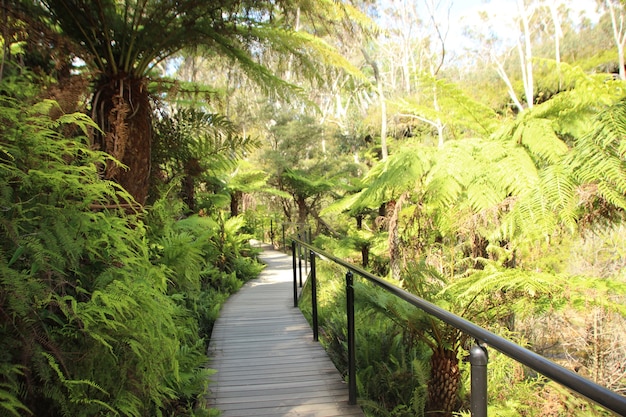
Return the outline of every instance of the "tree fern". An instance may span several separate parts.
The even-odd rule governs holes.
[[[354,202],[352,207],[375,208],[382,204],[397,199],[404,191],[413,191],[421,183],[432,166],[432,156],[434,152],[432,148],[416,146],[405,148],[391,155],[387,160],[376,165],[367,173],[363,180],[367,187],[359,193]]]

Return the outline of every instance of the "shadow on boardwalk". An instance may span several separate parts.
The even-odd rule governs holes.
[[[317,342],[313,342],[311,329],[299,310],[293,307],[293,282],[292,261],[290,257],[265,246],[260,258],[267,266],[258,278],[249,282],[226,302],[214,327],[209,348],[210,368],[217,370],[210,385],[209,402],[215,408],[222,410],[223,417],[274,416],[304,417],[363,416],[361,408],[347,404],[348,396],[347,386],[321,346]]]

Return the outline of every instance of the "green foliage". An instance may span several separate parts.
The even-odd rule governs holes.
[[[153,161],[171,177],[185,174],[197,176],[204,171],[209,171],[214,175],[235,167],[238,157],[252,150],[257,145],[252,139],[237,135],[237,129],[230,120],[223,116],[189,108],[176,111],[172,113],[161,112],[160,117],[154,122],[155,134],[154,149],[152,155]],[[189,166],[198,163],[197,167]]]
[[[236,171],[229,179],[227,185],[228,189],[232,192],[240,191],[243,192],[250,192],[261,191],[271,193],[278,193],[278,190],[267,187],[267,183],[269,176],[264,170],[256,169],[247,161],[240,161]]]
[[[242,216],[224,220],[220,214],[216,219],[195,215],[175,221],[174,217],[182,211],[182,205],[171,204],[165,200],[159,200],[149,213],[149,225],[159,225],[159,233],[151,238],[153,263],[162,267],[168,278],[168,293],[182,306],[186,307],[195,319],[195,323],[190,323],[186,326],[192,328],[197,327],[199,335],[207,345],[213,325],[218,317],[221,306],[227,299],[229,295],[240,289],[243,283],[257,276],[264,266],[256,260],[256,253],[249,245],[250,234],[242,233],[245,223]]]
[[[331,190],[333,183],[330,181],[323,178],[312,178],[302,171],[287,169],[281,174],[281,181],[286,191],[303,198],[311,197]]]
[[[0,206],[4,208],[0,213],[0,312],[0,409],[12,415],[71,416],[113,415],[135,416],[204,415],[206,410],[193,411],[208,382],[205,348],[212,322],[227,294],[210,287],[222,287],[223,281],[208,282],[211,275],[230,282],[228,290],[233,291],[259,271],[258,264],[241,260],[247,235],[238,233],[244,223],[238,218],[216,221],[173,221],[183,206],[170,200],[170,195],[157,202],[145,217],[147,224],[134,215],[105,209],[120,201],[130,201],[131,197],[113,183],[99,179],[98,169],[108,158],[104,153],[90,150],[82,133],[97,127],[83,114],[65,114],[53,120],[48,114],[57,107],[53,101],[34,102],[14,80],[4,81],[2,90],[14,94],[0,96]]]
[[[268,93],[278,92],[286,98],[298,89],[279,78],[268,68],[253,57],[258,49],[270,50],[283,56],[291,56],[294,64],[312,78],[320,76],[320,66],[339,66],[358,75],[358,70],[321,38],[309,32],[293,30],[284,15],[299,7],[313,22],[324,22],[327,28],[347,23],[348,16],[358,17],[361,22],[368,20],[354,8],[329,2],[320,3],[313,10],[308,2],[266,1],[243,2],[235,4],[225,1],[208,3],[188,0],[171,3],[126,1],[93,5],[86,5],[79,1],[67,0],[46,0],[40,8],[29,7],[29,13],[58,26],[68,38],[83,46],[82,57],[93,70],[112,78],[122,74],[137,78],[146,77],[161,61],[186,48],[201,47],[239,66],[255,82]]]
[[[8,415],[19,417],[24,414],[28,415],[32,415],[32,412],[20,401],[19,394],[20,389],[19,378],[23,373],[18,365],[14,365],[3,362],[0,365],[0,377],[2,378],[0,384],[0,410],[4,410],[4,413],[9,413]]]
[[[191,211],[198,211],[196,200],[196,189],[204,189],[201,208],[207,210],[225,205],[219,203],[219,197],[224,201],[228,199],[226,184],[241,157],[256,148],[259,144],[250,138],[239,135],[235,126],[228,118],[217,114],[212,114],[188,107],[171,113],[163,111],[153,123],[155,133],[152,153],[153,175],[153,187],[160,184],[168,185],[180,180],[181,194]],[[212,202],[207,205],[207,200]]]
[[[415,146],[404,148],[390,156],[386,161],[376,165],[369,171],[363,181],[368,186],[355,197],[349,197],[353,200],[350,208],[354,210],[379,207],[383,203],[399,198],[403,192],[416,189],[420,186],[426,174],[432,168],[434,148]]]
[[[626,101],[622,100],[600,114],[593,131],[579,138],[573,151],[565,163],[570,165],[574,176],[583,186],[591,187],[591,194],[616,208],[613,210],[607,209],[607,214],[615,210],[622,210],[626,208],[626,201],[624,197],[626,193],[626,177],[624,156],[626,152],[626,146],[622,139],[626,131]],[[589,200],[583,202],[589,205],[602,205],[597,202]]]
[[[3,362],[18,364],[25,369],[23,379],[28,397],[21,399],[34,414],[43,415],[44,411],[75,415],[90,415],[112,409],[127,415],[140,415],[146,410],[163,406],[163,397],[172,396],[163,380],[175,351],[176,339],[163,339],[155,345],[155,331],[175,334],[173,321],[168,317],[170,303],[164,297],[165,277],[149,263],[141,241],[143,232],[141,224],[106,212],[91,211],[90,205],[115,200],[119,191],[111,183],[98,180],[97,163],[104,163],[105,155],[88,150],[84,137],[67,138],[58,133],[61,127],[76,125],[84,130],[95,125],[82,115],[65,115],[54,121],[47,114],[55,103],[45,102],[30,106],[16,99],[4,96],[2,100],[2,191],[2,247],[0,251],[2,275],[2,309],[8,312],[1,325]],[[97,373],[108,368],[114,372]]]

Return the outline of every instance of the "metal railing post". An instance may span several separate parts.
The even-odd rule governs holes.
[[[310,272],[311,285],[312,314],[313,338],[314,341],[318,341],[318,327],[317,294],[316,269],[316,264],[315,253],[312,251],[310,251],[310,257],[311,273]]]
[[[355,357],[356,353],[355,348],[355,327],[354,302],[353,273],[349,270],[346,274],[347,327],[348,351],[348,376],[349,398],[348,402],[351,406],[356,404],[356,362]]]
[[[299,279],[299,285],[301,289],[303,286],[303,280],[302,275],[303,277],[302,270],[302,245],[298,245],[298,259]],[[298,234],[298,239],[301,240],[301,236],[302,235]]]
[[[471,417],[487,417],[487,373],[488,355],[486,347],[480,345],[478,341],[470,349],[469,359],[471,366]]]
[[[305,256],[304,255],[305,269],[305,275],[308,275],[308,265],[309,259]],[[304,233],[304,241],[307,242],[306,237],[306,230],[302,233]],[[305,247],[304,249],[306,249]]]
[[[293,283],[293,289],[294,307],[298,306],[297,280],[296,258],[296,243],[293,239],[292,242],[292,249]]]

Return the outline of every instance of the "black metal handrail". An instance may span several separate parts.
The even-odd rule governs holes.
[[[354,310],[353,273],[358,274],[369,281],[431,315],[473,337],[478,343],[470,349],[470,359],[472,376],[471,385],[471,411],[473,417],[483,417],[487,415],[486,375],[487,359],[486,344],[511,358],[594,402],[617,415],[626,416],[626,398],[579,375],[533,352],[479,326],[383,280],[360,267],[351,264],[297,238],[292,238],[292,250],[294,273],[294,306],[297,306],[297,289],[296,248],[306,248],[310,250],[311,268],[310,275],[312,292],[316,293],[315,256],[332,261],[347,269],[346,278],[348,329],[348,369],[349,403],[356,404],[356,391],[354,319]],[[317,305],[313,309],[313,325],[314,339],[317,340]],[[300,286],[302,286],[302,271],[300,267]],[[316,305],[316,294],[313,299]]]

